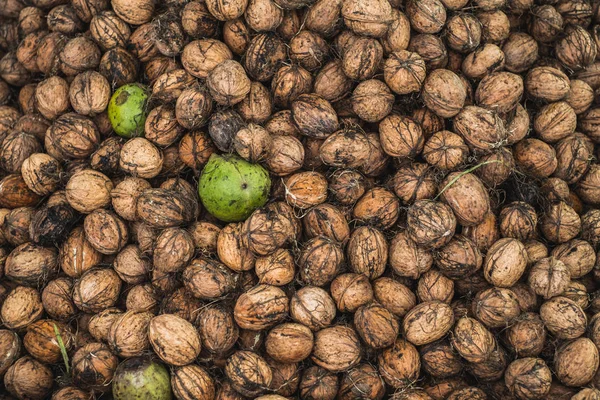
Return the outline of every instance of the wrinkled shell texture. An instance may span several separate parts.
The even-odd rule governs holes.
[[[261,400],[469,400],[600,399],[600,0],[0,0],[0,400],[89,400],[94,399]]]

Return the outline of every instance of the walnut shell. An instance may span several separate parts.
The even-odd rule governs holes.
[[[529,71],[525,79],[525,88],[528,94],[537,99],[549,102],[558,101],[567,96],[570,90],[569,79],[562,71],[551,67],[536,67]]]
[[[454,335],[451,339],[452,344],[459,354],[465,359],[470,362],[477,363],[483,362],[487,360],[493,351],[496,344],[494,337],[483,325],[476,320],[468,317],[461,317],[456,323],[454,329]]]
[[[383,49],[380,43],[375,39],[364,37],[359,37],[351,43],[343,54],[342,59],[342,65],[344,73],[351,79],[360,81],[372,78],[379,69],[383,58]],[[364,1],[362,0],[350,0],[353,1]]]
[[[131,34],[131,30],[128,24],[124,21],[112,11],[102,11],[102,12],[95,14],[90,21],[90,32],[92,37],[103,49],[108,50],[119,46],[124,48]]]
[[[184,47],[182,54],[182,65],[189,74],[199,78],[206,79],[213,70],[222,62],[232,58],[232,53],[224,43],[214,39],[202,39],[190,43]],[[207,5],[210,11],[210,1]]]
[[[113,9],[118,16],[126,22],[132,25],[141,25],[150,21],[154,13],[155,7],[154,2],[149,0],[136,0],[132,1],[124,0],[112,0],[111,3]]]
[[[41,293],[41,299],[44,309],[49,316],[60,321],[65,321],[75,316],[77,309],[72,300],[71,294],[73,284],[71,279],[62,277],[64,278],[58,278],[49,282]]]
[[[155,228],[164,228],[182,225],[191,221],[194,217],[195,210],[192,203],[192,200],[185,195],[174,190],[158,188],[160,189],[146,189],[139,197],[137,203],[137,214],[141,221],[146,223]]]
[[[295,323],[286,323],[274,327],[268,334],[265,340],[265,347],[268,355],[277,361],[284,363],[294,363],[299,362],[307,358],[311,354],[313,346],[313,333],[309,328],[301,324]]]
[[[554,366],[558,379],[564,384],[570,386],[582,386],[587,384],[593,377],[598,369],[599,361],[598,349],[589,338],[579,338],[564,344],[558,348],[554,358]]]
[[[24,243],[10,252],[4,263],[4,273],[7,278],[21,285],[30,286],[34,287],[38,285],[43,284],[57,272],[57,255],[54,249],[45,247],[37,246],[31,243]]]
[[[373,348],[378,349],[386,348],[394,343],[399,332],[399,325],[394,315],[384,307],[376,303],[370,303],[357,309],[354,315],[354,325],[360,336],[367,345]]]
[[[546,365],[544,361],[538,358],[524,358],[513,361],[507,368],[505,375],[505,382],[512,394],[520,398],[542,398],[549,394],[552,376],[550,369]]]
[[[237,351],[228,359],[225,368],[225,374],[231,382],[234,389],[243,395],[250,397],[255,397],[267,390],[273,378],[272,371],[269,365],[262,357],[255,353],[250,351]]]
[[[381,37],[385,35],[393,19],[393,10],[388,1],[381,1],[352,0],[343,2],[341,13],[345,24],[353,31],[358,34],[376,37]]]
[[[150,343],[157,354],[163,361],[171,365],[178,366],[182,366],[194,361],[200,353],[201,347],[200,338],[195,328],[192,324],[180,317],[170,314],[164,314],[153,318],[150,322],[148,328],[148,336]]]
[[[274,286],[266,285],[259,285],[240,295],[236,303],[234,310],[234,316],[237,323],[242,329],[257,330],[261,330],[274,325],[284,319],[289,310],[288,298],[282,290]]]
[[[542,140],[548,143],[553,143],[565,138],[575,132],[577,117],[574,110],[565,101],[561,101],[549,104],[541,108],[538,114],[534,119],[534,129],[538,134]]]
[[[490,43],[486,43],[474,51],[468,54],[465,58],[462,64],[461,70],[467,78],[474,79],[481,79],[490,73],[492,73],[500,70],[504,67],[505,61],[505,56],[502,50],[497,45]]]
[[[454,323],[454,315],[451,307],[444,303],[436,301],[431,302],[425,302],[421,303],[408,312],[404,317],[403,322],[403,329],[406,339],[413,344],[419,346],[431,343],[443,337],[451,328]]]
[[[581,219],[574,209],[564,202],[560,202],[550,206],[541,219],[540,224],[540,228],[545,238],[554,243],[563,243],[572,239],[578,235],[581,229]]]
[[[99,312],[107,308],[115,305],[119,297],[121,286],[121,281],[115,271],[111,269],[93,269],[83,274],[79,280],[75,282],[73,289],[73,300],[75,305],[81,310],[87,312]]]
[[[472,302],[473,314],[484,324],[490,328],[498,328],[508,326],[514,319],[518,317],[521,311],[518,300],[515,294],[510,289],[492,287],[478,292]]]
[[[113,188],[112,182],[102,173],[92,170],[82,170],[71,176],[66,186],[66,194],[69,204],[76,210],[83,213],[89,213],[97,209],[102,208],[110,203],[110,193]]]
[[[49,367],[28,356],[24,356],[16,361],[6,372],[4,376],[4,382],[6,390],[18,398],[25,398],[38,400],[45,399],[50,393],[53,385],[54,375]]]
[[[318,287],[310,286],[305,286],[292,295],[290,302],[290,314],[293,320],[307,326],[314,331],[330,326],[336,315],[336,306],[333,300],[327,291]]]
[[[407,217],[407,232],[410,237],[417,245],[429,248],[438,248],[443,246],[449,242],[454,234],[456,226],[456,219],[450,207],[440,202],[425,200],[419,200],[410,207]]]
[[[456,375],[460,372],[463,367],[459,356],[447,340],[442,340],[423,346],[420,350],[420,354],[424,370],[429,374],[438,378],[444,378]],[[415,400],[419,400],[418,396]],[[411,399],[409,396],[407,400]]]
[[[508,72],[496,72],[485,77],[480,81],[475,94],[475,99],[477,104],[482,107],[494,110],[501,113],[510,112],[520,102],[524,89],[522,78],[518,75]]]
[[[535,293],[547,299],[561,295],[567,288],[571,279],[569,270],[563,262],[553,257],[549,257],[540,260],[530,269],[528,280],[529,286],[533,289]]]
[[[341,325],[337,325],[332,327],[326,328],[316,332],[314,346],[311,358],[314,363],[332,372],[340,372],[351,368],[359,363],[361,359],[360,343],[357,335],[353,328]]]
[[[237,62],[232,60],[225,60],[214,68],[209,74],[207,78],[207,85],[214,100],[219,104],[229,106],[236,104],[242,101],[250,91],[251,83],[247,76],[245,71],[241,65]]]
[[[486,280],[495,286],[500,287],[511,287],[519,280],[525,271],[528,261],[528,255],[525,246],[518,240],[510,238],[502,238],[496,242],[488,249],[483,267],[484,273]]]
[[[502,121],[495,112],[476,106],[465,106],[456,116],[453,121],[454,131],[461,136],[473,150],[487,152],[499,146],[507,137],[507,132]]]
[[[391,278],[383,277],[373,281],[373,290],[374,298],[382,305],[397,317],[403,317],[410,310],[416,306],[416,296],[409,288],[398,281]]]
[[[126,177],[124,180],[117,184],[111,192],[112,207],[119,216],[129,221],[135,221],[137,217],[136,212],[136,206],[137,200],[145,190],[151,188],[151,185],[144,179],[133,177]]]
[[[238,334],[239,330],[234,320],[233,315],[230,309],[219,305],[211,305],[200,311],[196,323],[200,327],[199,332],[203,347],[212,353],[217,354],[224,353],[233,347],[238,338]]]
[[[97,251],[89,242],[86,238],[83,227],[76,227],[70,234],[59,250],[59,263],[63,272],[70,277],[76,278],[100,263],[102,259],[102,254]]]
[[[111,349],[120,357],[129,357],[138,356],[148,349],[150,345],[148,337],[148,327],[154,315],[148,312],[137,312],[127,311],[116,319],[111,326],[108,335],[107,342]]]
[[[28,326],[27,331],[23,339],[23,343],[25,348],[30,355],[43,362],[52,364],[57,362],[62,358],[56,332],[58,331],[62,341],[62,345],[68,352],[74,343],[74,337],[69,327],[59,322],[51,320],[40,320]]]
[[[352,95],[352,107],[354,112],[363,120],[369,122],[377,122],[384,118],[391,112],[394,100],[394,96],[386,84],[376,79],[372,79],[361,82],[355,89]]]
[[[21,341],[17,333],[7,329],[2,329],[0,332],[0,348],[2,352],[5,356],[0,364],[0,374],[4,375],[11,365],[18,359],[21,347]]]
[[[572,300],[562,296],[557,296],[545,302],[540,309],[540,316],[547,330],[556,337],[563,339],[574,339],[581,336],[585,331],[587,323],[587,317],[579,305]]]
[[[569,275],[574,279],[581,278],[592,270],[596,260],[596,256],[593,247],[586,241],[578,239],[575,239],[559,245],[552,250],[551,255],[565,264],[569,271]]]
[[[398,389],[405,388],[418,378],[421,365],[419,354],[416,348],[408,342],[401,339],[397,339],[393,346],[383,351],[378,357],[378,368],[379,372],[387,384]]]
[[[207,399],[214,398],[215,394],[215,385],[212,377],[203,367],[196,365],[188,365],[177,368],[172,372],[171,379],[171,386],[176,398],[184,400],[203,399]]]
[[[69,108],[69,85],[64,79],[57,76],[53,76],[37,84],[35,91],[35,98],[36,108],[38,112],[48,119],[53,120],[66,112]]]
[[[192,261],[184,270],[182,278],[185,286],[193,296],[203,299],[212,299],[220,297],[230,292],[235,288],[237,277],[227,268],[222,264],[216,261],[202,258],[199,258]],[[209,286],[208,282],[212,283]]]
[[[41,318],[44,310],[40,297],[39,292],[32,288],[22,286],[18,286],[8,293],[2,304],[0,311],[0,318],[5,327],[15,330],[23,329]]]

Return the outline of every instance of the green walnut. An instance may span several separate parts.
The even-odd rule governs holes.
[[[165,366],[155,361],[148,357],[133,357],[122,362],[116,369],[112,384],[113,396],[114,400],[172,400],[172,395],[170,380],[170,375]]]
[[[108,107],[108,116],[114,131],[120,136],[128,138],[140,136],[144,136],[144,127],[147,116],[147,103],[149,95],[149,89],[143,85],[135,83],[122,86],[115,91],[110,100]]]
[[[221,220],[227,222],[233,222],[245,220],[254,210],[262,206],[267,202],[270,190],[271,182],[268,172],[260,165],[250,163],[234,155],[219,155],[213,154],[204,168],[201,174],[198,188],[201,201],[209,213]]]

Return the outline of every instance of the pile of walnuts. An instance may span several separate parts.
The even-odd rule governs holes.
[[[0,0],[0,399],[108,400],[116,367],[128,357],[146,355],[170,367],[172,394],[179,400],[299,399],[304,400],[393,399],[397,400],[600,399],[600,291],[600,148],[600,7],[597,0]],[[233,153],[267,168],[274,183],[268,204],[240,223],[222,223],[203,210],[197,191],[198,177],[212,153]],[[113,91],[130,82],[148,86],[150,94],[143,137],[125,139],[114,134],[106,110]]]

